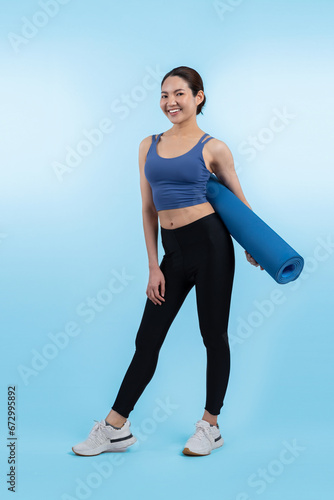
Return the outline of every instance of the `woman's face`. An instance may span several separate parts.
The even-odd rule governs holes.
[[[164,82],[161,89],[161,94],[160,107],[164,113],[172,123],[178,123],[192,116],[196,116],[197,106],[203,99],[203,91],[199,91],[196,97],[194,97],[186,81],[180,77],[176,76],[169,76]]]

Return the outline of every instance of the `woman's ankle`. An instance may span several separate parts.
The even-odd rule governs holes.
[[[113,410],[111,410],[105,420],[109,424],[116,427],[120,427],[119,428],[123,426],[127,419],[115,411]]]
[[[204,420],[208,422],[212,425],[217,425],[217,421],[218,415],[214,415],[210,414],[207,410],[205,410],[203,415],[202,420]]]

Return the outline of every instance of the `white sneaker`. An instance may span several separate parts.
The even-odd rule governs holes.
[[[106,425],[105,419],[96,423],[92,429],[86,441],[80,443],[72,447],[74,453],[81,456],[94,456],[104,452],[125,451],[127,447],[135,443],[138,440],[130,433],[130,427],[131,423],[128,419],[121,428],[117,430],[114,426]]]
[[[211,451],[222,446],[224,442],[221,436],[218,424],[215,426],[204,420],[199,420],[196,424],[196,430],[193,436],[188,439],[183,450],[184,455],[198,456],[209,455]]]

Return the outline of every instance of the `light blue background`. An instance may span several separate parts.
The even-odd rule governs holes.
[[[333,389],[333,169],[333,3],[329,1],[174,1],[66,1],[56,3],[51,14],[41,14],[44,1],[1,2],[1,124],[0,241],[1,323],[2,327],[0,415],[1,443],[1,498],[12,498],[6,489],[7,459],[7,385],[17,386],[17,499],[119,498],[198,499],[211,496],[228,500],[325,499],[333,487]],[[72,454],[71,446],[85,439],[95,420],[106,417],[134,352],[134,341],[146,298],[148,268],[141,213],[137,146],[144,137],[171,128],[159,106],[161,78],[167,71],[181,64],[195,68],[202,75],[208,102],[197,124],[204,131],[227,143],[233,154],[241,185],[253,209],[305,258],[305,269],[298,281],[282,286],[246,261],[243,250],[235,241],[236,269],[229,330],[232,355],[231,378],[219,421],[225,447],[201,459],[185,457],[180,452],[204,412],[206,351],[199,333],[194,291],[190,292],[163,345],[155,375],[129,417],[138,441],[128,452],[83,459]],[[107,120],[112,129],[73,169],[57,177],[54,162],[64,163],[68,148],[77,149],[85,134]],[[35,350],[41,353],[51,341],[49,335],[63,332],[67,323],[74,321],[79,329],[64,348],[48,352],[55,356],[32,375],[22,376],[22,366],[31,368]],[[103,291],[115,272],[127,274],[129,278],[90,321],[76,309],[90,297],[106,297]],[[269,130],[276,113],[288,114],[279,131]],[[103,477],[97,468],[114,460],[113,470]],[[294,455],[284,452],[288,443],[298,445]],[[267,469],[267,478],[259,483],[259,469]],[[24,28],[29,20],[40,27]],[[164,255],[159,237],[159,260]],[[258,146],[249,146],[255,136]],[[160,408],[170,400],[171,408]]]

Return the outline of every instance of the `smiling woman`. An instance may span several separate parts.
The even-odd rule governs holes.
[[[171,325],[190,290],[195,287],[199,325],[207,356],[206,385],[206,399],[203,417],[197,422],[194,436],[188,439],[183,450],[184,455],[202,456],[223,445],[217,420],[225,398],[230,372],[230,352],[227,332],[235,264],[234,249],[231,236],[222,220],[208,200],[206,194],[206,185],[212,172],[237,196],[250,208],[242,190],[235,171],[232,155],[225,143],[214,138],[199,128],[196,121],[206,101],[202,79],[195,69],[181,66],[167,73],[162,80],[160,106],[162,111],[172,124],[171,128],[165,132],[147,137],[141,143],[139,149],[139,161],[143,224],[149,264],[149,278],[146,292],[147,300],[135,342],[136,350],[121,385],[111,410],[105,420],[94,427],[88,439],[73,448],[74,452],[80,455],[95,455],[105,451],[124,450],[136,441],[130,431],[129,414],[155,373],[160,350]],[[165,255],[159,265],[157,247],[158,221]],[[258,265],[250,255],[246,253],[248,259],[253,265]]]
[[[162,81],[161,101],[160,105],[163,111],[165,111],[165,105],[164,101],[167,101],[169,92],[174,94],[175,96],[182,95],[187,95],[190,88],[193,98],[199,97],[199,101],[197,104],[196,115],[200,114],[206,102],[206,97],[204,93],[204,85],[201,76],[193,69],[186,67],[181,67],[170,71],[164,77]],[[172,91],[169,82],[166,82],[166,79],[174,76],[180,77],[181,84],[181,88],[178,88]],[[167,112],[171,115],[175,115],[175,110],[183,111],[179,107],[175,106],[170,108],[167,107]],[[182,84],[186,83],[185,88],[182,88]]]

